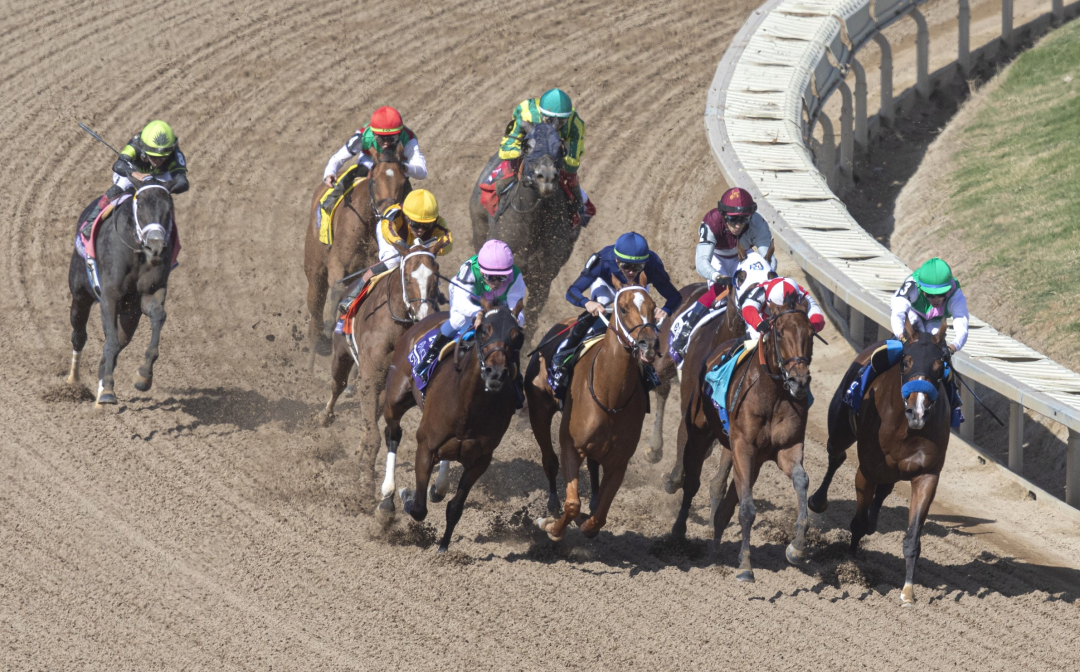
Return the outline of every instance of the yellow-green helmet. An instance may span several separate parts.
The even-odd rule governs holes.
[[[144,153],[150,156],[161,157],[167,156],[175,150],[177,143],[176,135],[166,122],[159,120],[154,120],[147,124],[140,133],[140,140],[143,146]]]

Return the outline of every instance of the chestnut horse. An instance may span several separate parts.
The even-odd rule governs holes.
[[[358,178],[356,185],[334,212],[332,223],[333,243],[329,246],[319,241],[320,199],[329,189],[322,183],[314,190],[309,218],[310,223],[305,232],[304,269],[308,282],[307,305],[310,316],[308,338],[311,355],[309,367],[313,369],[316,353],[328,354],[330,344],[324,319],[324,309],[328,291],[330,295],[332,309],[335,310],[344,290],[337,281],[377,261],[376,227],[382,214],[388,206],[402,202],[408,190],[408,184],[402,160],[397,154],[381,154],[375,158],[375,164],[366,178]]]
[[[934,497],[945,459],[950,433],[950,409],[943,385],[950,354],[945,344],[946,322],[944,317],[936,334],[915,331],[909,323],[905,323],[906,338],[901,362],[878,376],[863,393],[859,411],[855,414],[843,401],[844,394],[880,343],[875,344],[856,357],[833,397],[828,414],[828,469],[821,485],[808,502],[812,511],[824,513],[828,504],[827,493],[835,472],[846,459],[846,450],[857,440],[859,465],[856,475],[857,508],[851,526],[851,554],[855,555],[862,536],[875,533],[881,506],[898,481],[911,481],[908,526],[903,545],[907,574],[900,598],[905,605],[914,603],[913,578],[915,565],[921,550],[920,535]]]
[[[431,249],[417,244],[410,249],[400,246],[401,258],[399,266],[384,277],[365,299],[352,321],[352,339],[357,351],[355,358],[346,335],[334,333],[332,338],[331,377],[331,397],[318,418],[325,427],[335,420],[334,405],[345,388],[355,360],[358,372],[356,385],[360,392],[359,399],[361,426],[360,454],[365,478],[373,475],[380,439],[376,424],[380,413],[379,396],[385,389],[386,375],[395,343],[411,326],[438,311],[439,281],[439,268],[436,258],[443,244],[437,243]]]
[[[456,460],[463,465],[464,471],[455,494],[446,508],[446,528],[437,550],[446,552],[470,490],[487,469],[517,407],[518,397],[514,382],[519,373],[520,354],[525,338],[514,313],[505,306],[496,307],[482,298],[482,318],[471,353],[459,345],[454,358],[436,366],[426,387],[427,404],[415,387],[408,355],[415,342],[449,317],[445,311],[424,319],[403,335],[396,344],[386,383],[387,394],[384,406],[385,434],[388,451],[383,492],[389,494],[389,510],[393,511],[394,471],[397,449],[402,436],[401,418],[412,406],[421,406],[423,413],[416,435],[417,444],[415,458],[416,490],[402,489],[400,495],[405,511],[420,522],[427,516],[427,488],[433,466],[438,461]]]
[[[767,304],[773,328],[761,335],[757,349],[735,367],[727,394],[730,434],[725,434],[717,411],[705,390],[705,374],[721,355],[739,343],[732,341],[706,352],[703,343],[691,343],[684,365],[681,384],[683,419],[679,432],[679,443],[684,446],[685,483],[682,505],[671,535],[684,538],[691,503],[699,487],[702,465],[714,440],[722,444],[721,467],[714,481],[712,504],[714,537],[717,544],[738,503],[742,537],[738,581],[753,582],[754,576],[750,558],[750,533],[756,514],[751,490],[765,461],[774,461],[792,481],[799,505],[794,539],[785,553],[792,565],[804,559],[808,523],[807,504],[808,477],[802,465],[809,399],[810,373],[814,333],[807,314],[809,307],[793,293],[783,305]],[[728,472],[734,466],[734,489],[726,489]]]
[[[554,541],[561,539],[569,522],[577,518],[581,510],[578,481],[581,459],[587,460],[592,488],[589,518],[580,526],[586,537],[595,537],[606,523],[607,513],[624,477],[629,461],[636,450],[649,402],[642,378],[641,364],[654,362],[659,348],[658,326],[651,321],[656,307],[645,287],[623,284],[613,278],[617,290],[612,318],[601,343],[589,350],[577,361],[562,413],[560,439],[566,495],[561,518],[539,518],[536,523]],[[550,426],[558,405],[546,381],[546,357],[550,357],[557,344],[553,342],[533,356],[526,372],[526,393],[532,429],[541,449],[543,466],[549,482],[549,511],[558,513],[556,480],[560,462],[553,449]],[[557,324],[548,333],[547,340],[565,325]]]

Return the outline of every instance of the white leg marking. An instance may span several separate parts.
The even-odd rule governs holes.
[[[386,472],[384,480],[381,487],[381,493],[383,498],[392,496],[395,490],[395,475],[396,453],[388,453],[386,460]]]
[[[440,462],[438,474],[436,481],[435,488],[436,492],[443,494],[447,493],[449,481],[450,460],[444,460]]]

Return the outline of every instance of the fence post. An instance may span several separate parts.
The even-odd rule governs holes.
[[[1052,7],[1053,23],[1058,26],[1064,22],[1064,5],[1063,0],[1052,0]]]
[[[873,36],[880,49],[880,109],[879,116],[888,125],[892,125],[895,118],[895,111],[893,95],[893,67],[891,47],[886,37],[880,31]]]
[[[855,342],[857,351],[861,351],[865,346],[865,316],[851,305],[849,315],[849,330],[851,338]]]
[[[822,154],[819,166],[825,177],[828,186],[833,192],[837,191],[836,178],[835,136],[832,122],[828,115],[822,112],[818,117],[818,121],[821,125],[822,129]]]
[[[867,111],[867,87],[865,70],[856,58],[852,58],[851,65],[855,75],[854,102],[854,141],[861,153],[866,153],[869,149],[868,118]]]
[[[842,97],[840,121],[840,175],[845,187],[849,185],[853,176],[853,120],[852,97],[851,91],[846,82],[841,80],[838,87]]]
[[[971,69],[970,56],[970,7],[969,0],[958,0],[959,7],[958,14],[958,63],[961,74],[966,78],[969,74]],[[1061,2],[1061,0],[1053,0],[1056,2]]]
[[[913,9],[909,14],[916,23],[917,31],[916,43],[917,67],[916,92],[925,99],[929,97],[930,91],[928,50],[929,46],[929,35],[928,26],[925,18],[918,9]]]
[[[1068,438],[1066,461],[1066,503],[1080,509],[1080,433],[1070,428]]]
[[[1007,49],[1013,47],[1013,0],[1002,0],[1001,23],[1001,39]]]
[[[961,390],[960,390],[962,406],[966,417],[959,430],[959,434],[961,438],[970,444],[974,444],[975,424],[975,401],[973,393],[965,385],[961,385]]]
[[[1024,417],[1023,406],[1018,402],[1010,401],[1009,428],[1009,441],[1008,464],[1010,470],[1019,475],[1023,474],[1023,431]]]

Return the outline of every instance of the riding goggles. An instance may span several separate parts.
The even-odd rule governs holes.
[[[724,213],[723,215],[725,222],[733,226],[745,226],[749,224],[751,217],[749,214],[735,215]]]
[[[563,117],[545,116],[541,115],[541,122],[551,125],[557,129],[561,129],[567,120],[568,119]]]
[[[506,275],[498,275],[482,274],[481,276],[486,284],[491,287],[499,286],[505,282],[510,277]]]
[[[642,272],[644,268],[644,264],[618,262],[618,267],[629,280],[635,277]]]

